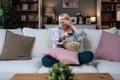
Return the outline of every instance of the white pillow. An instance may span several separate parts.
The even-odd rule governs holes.
[[[87,37],[84,42],[85,42],[84,45],[84,50],[88,50],[93,52],[94,53],[95,53],[97,48],[99,44],[100,38],[101,38],[102,30],[94,30],[90,29],[92,30],[88,29],[85,29],[85,31],[87,35]],[[104,29],[104,31],[116,34],[117,33],[117,29],[116,28],[112,28],[110,29]]]
[[[51,38],[50,40],[51,31],[46,29],[37,29],[27,28],[23,28],[23,35],[33,37],[35,37],[35,41],[32,51],[32,56],[41,56],[41,53],[48,49],[49,47],[50,42]]]
[[[5,39],[6,31],[7,29],[0,29],[0,56],[3,48],[3,47]],[[19,29],[8,29],[10,31],[14,33],[22,35],[22,29],[18,28]]]
[[[115,27],[113,27],[109,29],[104,29],[104,31],[117,34],[118,32],[117,28]]]

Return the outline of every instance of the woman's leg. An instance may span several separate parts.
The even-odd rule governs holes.
[[[78,54],[78,59],[79,57],[80,64],[84,64],[88,63],[92,61],[94,57],[93,53],[90,51],[84,51],[79,53]]]
[[[46,67],[50,67],[54,64],[58,62],[59,62],[59,61],[55,59],[50,56],[43,56],[41,60],[43,66],[44,65]]]

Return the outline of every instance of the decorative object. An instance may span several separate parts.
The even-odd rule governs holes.
[[[120,51],[120,44],[118,44],[120,40],[120,35],[118,35],[110,33],[103,31],[102,32],[101,39],[100,39],[98,47],[95,54],[95,59],[100,59],[104,60],[102,59],[107,60],[120,62],[120,56],[119,58],[120,54],[119,55]]]
[[[49,24],[53,23],[55,18],[54,9],[51,7],[46,7],[45,12],[45,14],[44,14],[47,18],[47,23]]]
[[[49,49],[42,54],[50,56],[56,59],[57,60],[64,62],[68,63],[66,64],[79,65],[80,64],[78,58],[78,52],[73,51],[75,52],[71,51],[61,48],[51,48]]]
[[[46,80],[76,80],[74,73],[72,73],[72,70],[68,67],[70,66],[63,62],[59,62],[55,64],[49,69],[48,78],[47,76]]]
[[[35,21],[33,20],[38,21],[34,19],[34,15],[29,15],[28,18],[29,21]]]
[[[22,21],[26,21],[27,18],[26,15],[21,15],[21,19]]]
[[[91,22],[90,17],[86,17],[86,24],[91,24]]]
[[[18,28],[18,24],[19,23],[15,22],[16,18],[16,15],[14,11],[15,10],[15,6],[9,3],[5,3],[2,7],[3,14],[0,16],[0,23],[3,27],[1,28],[8,29]]]
[[[117,21],[120,21],[120,11],[117,11],[117,13],[116,17]]]
[[[96,21],[96,17],[90,17],[91,23],[95,23]]]
[[[77,18],[75,17],[70,17],[71,20],[73,24],[76,24],[77,22]]]
[[[22,10],[28,10],[28,4],[27,3],[23,3],[22,6]]]
[[[32,47],[34,43],[35,39],[35,37],[28,37],[13,33],[14,32],[7,31],[6,33],[5,42],[3,46],[3,48],[0,58],[0,60],[26,60],[31,59],[31,55]]]
[[[63,0],[63,8],[78,8],[78,0]]]
[[[116,4],[116,10],[120,10],[120,4]]]

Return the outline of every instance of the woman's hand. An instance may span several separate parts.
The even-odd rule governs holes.
[[[72,35],[69,34],[69,32],[67,32],[63,33],[60,37],[60,40],[64,40],[68,37]]]
[[[73,24],[71,20],[65,20],[64,23],[71,28],[74,32],[78,32],[78,30],[76,26],[74,25]]]
[[[64,22],[67,26],[71,27],[73,24],[71,20],[65,20]]]

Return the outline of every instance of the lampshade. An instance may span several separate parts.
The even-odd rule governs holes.
[[[120,11],[117,11],[117,13],[116,17],[117,21],[120,21]]]
[[[54,9],[51,7],[46,7],[45,11],[45,15],[50,16],[54,14]]]
[[[96,17],[90,17],[92,23],[95,23],[96,21]]]

